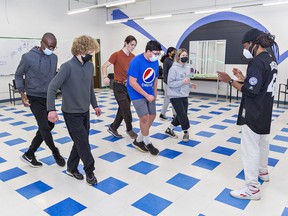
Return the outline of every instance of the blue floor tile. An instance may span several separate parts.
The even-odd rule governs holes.
[[[33,198],[34,197],[38,195],[48,191],[52,189],[53,188],[41,181],[38,181],[31,184],[18,189],[16,191],[27,199]]]
[[[51,154],[51,156],[48,156],[44,158],[41,158],[40,161],[48,165],[52,165],[56,163],[54,158]]]
[[[90,129],[89,131],[89,135],[94,135],[100,133],[101,133],[101,131],[93,129]]]
[[[196,134],[196,135],[205,137],[209,138],[215,135],[215,133],[205,131],[201,131],[197,133]]]
[[[239,179],[245,180],[245,177],[244,170],[240,170],[242,171],[235,177]],[[264,181],[258,178],[258,180],[260,183],[261,184],[265,183],[264,182]]]
[[[218,115],[222,114],[222,112],[212,111],[210,112],[209,113],[209,114]]]
[[[221,163],[216,161],[204,158],[201,158],[199,159],[193,163],[192,164],[192,165],[200,167],[206,169],[210,170],[214,170],[217,166],[221,164]]]
[[[236,144],[240,144],[241,140],[241,139],[236,137],[232,137],[228,139],[227,142],[235,143]]]
[[[156,139],[161,140],[165,139],[169,136],[163,133],[165,132],[162,133],[158,133],[151,135],[151,137]]]
[[[128,185],[128,184],[115,178],[111,177],[108,178],[100,182],[95,186],[94,187],[110,195],[114,193],[119,190]]]
[[[38,130],[38,126],[28,126],[30,127],[27,127],[21,128],[26,131]]]
[[[20,144],[27,142],[26,140],[19,138],[11,140],[8,141],[5,141],[4,143],[10,146],[12,146]]]
[[[227,128],[227,126],[214,124],[215,125],[210,126],[210,128],[219,129],[219,130],[223,130]]]
[[[28,113],[22,116],[30,117],[35,116],[31,113]]]
[[[18,114],[26,113],[26,111],[22,110],[17,111],[13,112],[13,113]]]
[[[104,121],[103,120],[97,119],[94,119],[90,120],[90,123],[93,124],[99,123]]]
[[[110,152],[105,154],[101,156],[98,157],[100,158],[107,161],[112,162],[116,161],[124,157],[125,157],[125,155],[112,151]]]
[[[235,198],[231,196],[230,195],[230,189],[225,188],[215,199],[216,200],[223,203],[234,207],[239,209],[244,210],[247,206],[249,204],[250,200],[246,200]]]
[[[226,111],[230,111],[232,109],[230,108],[219,108],[219,110]]]
[[[270,151],[278,152],[281,153],[285,153],[287,149],[286,147],[279,146],[270,144]]]
[[[111,142],[115,142],[121,139],[122,139],[124,138],[119,138],[115,137],[112,135],[108,136],[103,138],[103,139]]]
[[[29,147],[25,148],[24,148],[20,150],[20,151],[24,153],[28,151]],[[40,146],[37,150],[36,152],[40,152],[41,151],[46,149]]]
[[[4,158],[0,157],[0,163],[6,162],[6,160]]]
[[[95,144],[90,144],[90,149],[92,150],[98,148],[100,146],[93,145]]]
[[[197,145],[201,143],[201,142],[194,140],[189,140],[188,142],[184,142],[182,141],[178,142],[178,144],[187,146],[191,147],[195,147]]]
[[[143,161],[142,161],[128,168],[130,169],[143,174],[145,175],[158,168],[159,166]]]
[[[179,173],[173,177],[166,182],[168,183],[181,188],[187,190],[191,189],[191,188],[201,180],[198,179],[181,173]]]
[[[0,134],[0,138],[8,136],[12,135],[11,134],[7,132],[3,132],[1,133]]]
[[[26,124],[28,123],[21,121],[16,122],[10,123],[10,125],[15,126],[24,125],[22,124]]]
[[[282,128],[281,131],[284,132],[288,132],[288,128]]]
[[[81,203],[77,202],[69,197],[54,205],[49,207],[44,210],[46,213],[52,216],[73,216],[78,213],[87,208],[83,205]]]
[[[172,202],[163,198],[150,193],[148,193],[148,194],[140,199],[136,202],[131,205],[151,215],[157,215],[170,205],[172,204]]]
[[[272,139],[280,141],[288,142],[288,137],[286,136],[277,135]]]
[[[201,115],[202,116],[198,116],[197,118],[204,119],[204,120],[208,120],[212,118],[213,117],[209,116]]]
[[[235,152],[236,152],[236,150],[220,146],[217,146],[216,148],[211,151],[213,152],[225,155],[230,156]]]
[[[177,151],[169,149],[165,149],[163,150],[158,154],[161,156],[171,159],[173,159],[182,154],[182,152]]]
[[[4,182],[18,177],[23,175],[27,174],[26,172],[21,169],[17,167],[1,172],[0,173],[0,179]]]
[[[60,144],[64,144],[72,141],[73,140],[69,137],[67,136],[65,137],[60,138],[53,140],[56,142]]]
[[[278,159],[270,158],[268,158],[268,166],[270,166],[275,167],[279,161]]]
[[[231,124],[235,124],[237,122],[235,120],[225,119],[221,122],[223,122]]]
[[[288,208],[286,207],[285,207],[281,215],[282,216],[288,216]]]
[[[201,123],[202,122],[191,120],[189,120],[189,124],[192,125],[197,125]]]
[[[197,112],[201,111],[201,109],[193,108],[191,108],[187,110],[195,112]]]
[[[156,127],[160,125],[163,125],[163,123],[155,122],[155,120],[152,124],[153,127]]]

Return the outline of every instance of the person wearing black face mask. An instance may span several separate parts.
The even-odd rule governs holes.
[[[88,62],[92,59],[92,54],[99,51],[99,44],[95,39],[89,36],[83,35],[74,40],[71,51],[74,56],[72,59],[61,65],[59,72],[51,82],[48,88],[47,102],[48,118],[53,123],[57,121],[58,117],[55,106],[55,102],[57,89],[61,88],[62,96],[62,107],[61,107],[68,131],[74,143],[69,157],[67,163],[67,174],[79,180],[85,179],[79,171],[78,166],[81,158],[84,165],[84,170],[86,174],[86,180],[89,185],[93,185],[97,184],[97,180],[94,174],[94,166],[95,162],[90,148],[89,139],[90,117],[89,105],[91,104],[97,116],[101,116],[101,110],[98,106],[94,91],[93,82],[94,67],[92,62]]]
[[[266,33],[254,28],[244,34],[242,42],[244,50],[243,49],[243,54],[247,59],[251,59],[248,65],[246,78],[239,69],[235,68],[233,70],[234,75],[239,79],[244,80],[243,85],[231,79],[229,75],[224,72],[218,72],[219,78],[222,81],[228,83],[242,93],[242,97],[237,122],[238,125],[242,125],[241,150],[241,157],[245,175],[246,186],[242,188],[243,189],[231,191],[229,195],[241,199],[250,199],[257,200],[261,199],[259,178],[265,182],[269,181],[268,166],[269,141],[268,136],[270,132],[271,124],[272,112],[274,97],[274,91],[277,73],[277,63],[275,57],[267,52],[267,48],[275,46],[277,50],[276,53],[279,53],[277,44],[274,39],[276,38],[269,33]]]
[[[196,89],[197,85],[190,82],[189,73],[190,75],[190,67],[186,64],[188,60],[188,53],[186,49],[180,48],[177,52],[176,56],[176,60],[173,64],[169,71],[167,82],[167,94],[176,112],[176,116],[173,119],[169,127],[166,129],[165,134],[172,138],[176,139],[179,137],[174,133],[174,128],[180,124],[184,133],[183,142],[189,142],[189,133],[188,131],[190,127],[188,116],[188,98],[191,88]]]
[[[166,54],[162,57],[160,61],[163,63],[163,83],[164,97],[162,109],[159,118],[161,120],[169,120],[166,116],[167,109],[169,105],[170,101],[169,97],[168,97],[166,89],[167,87],[167,81],[169,69],[170,69],[174,61],[174,58],[177,51],[176,48],[172,47],[169,47],[167,50],[167,54]],[[172,105],[172,109],[173,117],[177,116],[176,115],[176,113]]]

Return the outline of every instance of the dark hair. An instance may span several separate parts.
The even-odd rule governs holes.
[[[56,41],[57,43],[57,40],[54,34],[49,32],[47,32],[42,36],[42,40],[41,38],[42,42],[45,38],[50,38]]]
[[[258,36],[258,37],[251,43],[258,44],[262,47],[268,49],[272,51],[271,53],[268,51],[271,55],[272,54],[275,59],[276,59],[276,55],[278,60],[279,58],[279,49],[278,45],[275,41],[275,36],[268,33],[263,32],[263,33]]]
[[[170,47],[167,49],[167,53],[165,55],[161,56],[163,57],[159,60],[163,63],[166,58],[170,56],[168,54],[174,51],[176,51],[176,48],[174,47]]]
[[[126,37],[124,43],[127,43],[128,44],[133,41],[136,41],[137,44],[137,41],[135,37],[131,35],[130,35]]]
[[[155,51],[160,51],[162,50],[161,45],[159,42],[151,40],[151,41],[148,42],[146,46],[145,51],[146,53],[148,50],[152,51],[157,50]]]

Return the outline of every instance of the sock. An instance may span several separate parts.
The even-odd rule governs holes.
[[[172,130],[174,130],[175,126],[171,124],[170,123],[169,128]]]
[[[141,132],[141,130],[138,134],[136,141],[138,142],[142,142],[143,140],[143,136]]]
[[[150,136],[143,136],[143,140],[145,145],[147,145],[151,143],[149,137]]]

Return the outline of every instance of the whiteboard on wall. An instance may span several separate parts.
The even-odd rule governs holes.
[[[16,38],[4,37],[0,37],[0,76],[5,76],[14,75],[23,54],[29,51],[32,47],[37,46],[39,46],[40,42],[40,39],[34,38]]]

